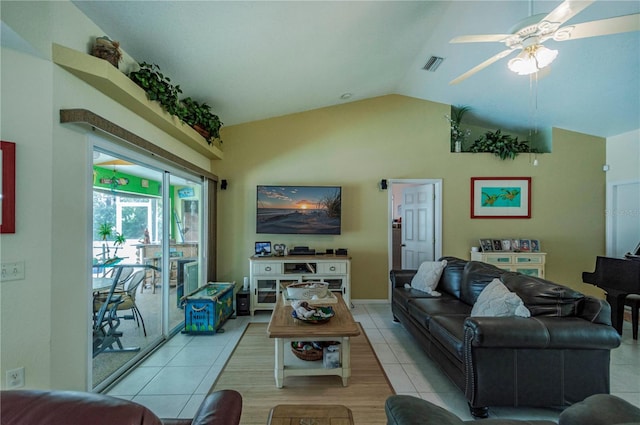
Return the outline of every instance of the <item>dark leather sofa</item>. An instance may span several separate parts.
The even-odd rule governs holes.
[[[237,425],[240,421],[242,406],[242,398],[239,392],[231,390],[222,390],[207,395],[195,415],[193,419],[161,419],[144,406],[131,401],[100,394],[73,391],[47,390],[0,390],[0,425],[129,425]]]
[[[452,413],[426,400],[406,395],[392,395],[385,401],[385,411],[387,418],[387,425],[453,425],[476,424],[481,423],[495,425],[557,425],[554,421],[540,420],[493,419],[482,421],[463,421]],[[583,401],[570,406],[560,413],[558,423],[560,425],[640,425],[640,409],[630,403],[615,396],[606,394],[597,394],[587,398]]]
[[[606,301],[587,296],[563,286],[541,279],[503,270],[489,264],[450,257],[443,257],[447,262],[436,288],[441,296],[435,297],[405,286],[411,282],[417,270],[392,270],[390,274],[392,289],[392,310],[395,320],[400,321],[427,353],[464,393],[474,417],[486,417],[488,406],[517,406],[562,407],[578,402],[593,394],[610,392],[609,378],[610,350],[620,345],[620,337],[611,325],[610,308]],[[470,312],[480,293],[495,278],[499,278],[510,291],[518,294],[531,313],[531,317],[470,317]]]

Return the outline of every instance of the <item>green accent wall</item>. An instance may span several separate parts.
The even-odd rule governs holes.
[[[114,187],[109,183],[115,179],[119,181],[116,191],[122,193],[138,194],[156,197],[161,197],[161,182],[156,181],[135,176],[112,169],[95,166],[93,168],[93,186],[96,188],[101,188],[110,190]]]

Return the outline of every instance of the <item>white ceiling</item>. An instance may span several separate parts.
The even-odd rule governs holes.
[[[515,131],[534,127],[557,127],[603,137],[620,134],[640,128],[640,32],[636,32],[561,42],[547,41],[545,46],[559,50],[558,57],[537,84],[537,109],[528,76],[519,76],[507,70],[505,58],[456,85],[448,85],[449,81],[504,49],[501,43],[450,44],[448,40],[459,35],[506,33],[519,21],[533,13],[547,13],[561,3],[556,0],[510,1],[95,1],[72,0],[75,4],[111,38],[120,42],[123,49],[137,60],[155,63],[183,89],[184,95],[211,104],[226,126],[394,93],[454,105],[469,105],[472,109],[465,120]],[[640,12],[640,0],[599,0],[566,23],[577,23]],[[446,59],[435,73],[421,69],[432,54]],[[348,101],[339,97],[344,93],[354,94]]]

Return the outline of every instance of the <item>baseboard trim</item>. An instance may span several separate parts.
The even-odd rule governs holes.
[[[386,299],[351,299],[352,304],[390,304],[390,301]]]

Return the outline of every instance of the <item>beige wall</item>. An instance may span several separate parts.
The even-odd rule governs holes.
[[[601,171],[606,157],[604,139],[557,129],[553,130],[553,153],[538,156],[540,164],[532,167],[529,155],[521,155],[515,160],[502,161],[489,154],[456,154],[449,152],[448,129],[444,116],[449,112],[449,106],[396,95],[390,95],[307,112],[224,128],[225,157],[218,174],[230,182],[229,189],[220,193],[219,230],[219,279],[241,281],[249,272],[247,259],[252,253],[254,241],[268,239],[290,245],[308,245],[317,249],[347,247],[352,258],[352,298],[357,299],[387,299],[388,215],[387,194],[377,188],[380,179],[424,178],[443,179],[443,254],[469,258],[468,250],[481,238],[519,237],[540,239],[543,250],[548,253],[547,277],[588,292],[600,293],[581,283],[581,272],[592,269],[596,255],[604,251],[604,223],[605,174]],[[257,184],[310,184],[343,186],[343,233],[338,236],[256,235],[255,230],[256,188]],[[469,188],[471,176],[532,176],[532,219],[469,219]]]

